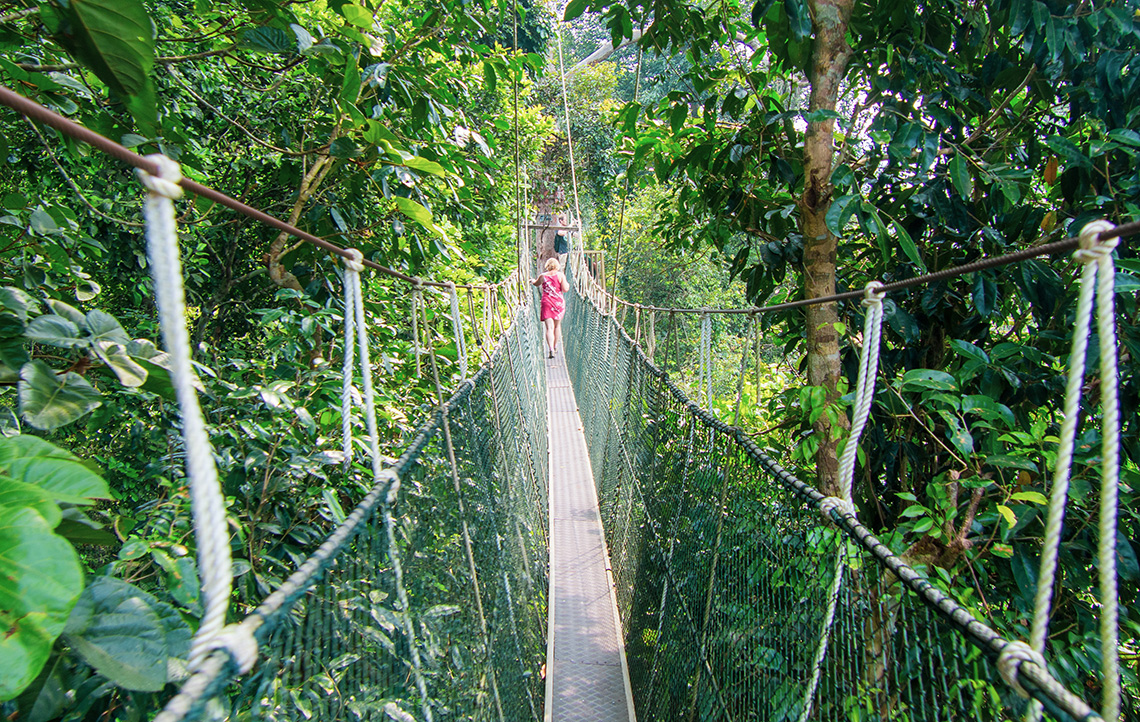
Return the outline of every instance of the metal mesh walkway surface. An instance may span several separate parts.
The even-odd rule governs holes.
[[[631,722],[635,721],[619,620],[609,572],[610,567],[586,442],[562,352],[547,362],[548,400],[550,431],[549,483],[551,524],[550,615],[546,718],[547,722]]]

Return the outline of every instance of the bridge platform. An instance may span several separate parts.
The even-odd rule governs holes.
[[[549,617],[545,717],[546,722],[636,722],[620,620],[610,572],[610,564],[586,442],[561,348],[554,359],[546,359],[550,440],[550,574]]]

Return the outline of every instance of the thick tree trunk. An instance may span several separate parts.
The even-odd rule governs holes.
[[[804,239],[804,291],[807,298],[834,294],[836,287],[835,275],[838,239],[827,229],[825,218],[832,201],[831,175],[834,150],[834,119],[809,123],[805,139],[804,162],[805,179],[803,196],[800,201],[802,231]],[[811,88],[809,111],[835,110],[842,80],[852,51],[845,38],[854,0],[810,0],[815,36],[810,76]],[[826,388],[828,403],[837,397],[836,387],[840,371],[836,304],[807,306],[806,319],[808,384]],[[838,435],[826,413],[813,426],[819,443],[817,487],[823,494],[836,495],[838,466],[837,443]]]

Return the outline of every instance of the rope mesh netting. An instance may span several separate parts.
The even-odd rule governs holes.
[[[249,617],[263,653],[255,670],[240,679],[227,653],[219,650],[168,706],[163,719],[218,718],[284,720],[541,720],[547,610],[547,476],[546,397],[535,303],[521,308],[486,364],[422,425],[390,471],[319,550]],[[404,611],[389,545],[389,512],[409,608]],[[392,480],[399,479],[399,492],[390,507],[386,502]],[[455,460],[454,477],[447,442],[449,432]]]
[[[784,471],[740,430],[722,423],[694,404],[654,365],[614,319],[595,283],[580,280],[567,303],[567,364],[587,438],[617,590],[638,720],[801,720],[839,553],[845,572],[820,681],[809,711],[811,719],[978,720],[1012,719],[1028,704],[1002,681],[994,661],[1008,643],[902,563],[851,516],[833,511],[827,524],[818,508],[823,496]],[[1056,718],[1098,719],[1086,705],[1034,665],[1021,665],[1021,682]],[[586,267],[574,258],[580,277]]]

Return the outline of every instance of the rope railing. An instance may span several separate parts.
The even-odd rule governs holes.
[[[1045,244],[1035,245],[997,256],[987,257],[979,260],[902,280],[882,284],[882,292],[889,293],[981,271],[994,269],[1040,257],[1060,254],[1076,250],[1080,244],[1080,237],[1076,236]],[[615,306],[621,306],[660,313],[700,314],[752,314],[771,313],[827,303],[858,299],[863,296],[864,290],[860,289],[840,293],[761,306],[730,308],[697,308],[665,307],[631,302],[611,295],[610,303]],[[1097,232],[1097,240],[1103,242],[1115,239],[1122,239],[1140,234],[1140,220]]]
[[[156,162],[129,149],[5,87],[0,85],[0,103],[31,119],[53,128],[74,139],[90,145],[151,176],[158,176],[159,168]],[[222,205],[278,230],[286,233],[345,259],[351,259],[350,250],[314,235],[214,189],[182,176],[178,183],[183,189]],[[450,282],[421,279],[364,258],[363,265],[388,276],[410,284],[428,286],[447,290]],[[476,289],[488,286],[503,286],[509,283],[507,278],[496,284],[455,284],[458,288]]]
[[[1006,649],[1020,643],[1002,637],[893,553],[842,504],[829,504],[824,496],[779,466],[744,432],[721,421],[689,399],[647,356],[610,313],[610,300],[588,279],[577,278],[568,308],[567,361],[590,448],[628,646],[627,653],[639,719],[792,719],[806,716],[808,702],[814,700],[810,719],[845,721],[857,714],[913,720],[1018,718],[1029,704],[1005,681],[997,665]],[[1039,661],[1019,660],[1013,679],[1055,719],[1092,722],[1101,719],[1086,702],[1063,686]],[[816,654],[829,606],[834,606],[826,657]],[[841,553],[843,582],[832,591],[838,573],[828,557]],[[581,259],[571,259],[571,272],[582,271]],[[823,508],[832,524],[819,523]]]

